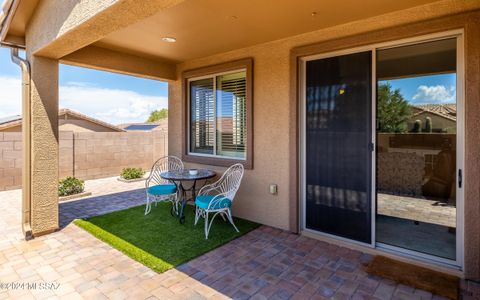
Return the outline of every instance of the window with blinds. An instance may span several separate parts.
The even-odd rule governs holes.
[[[227,158],[246,159],[247,126],[246,71],[240,71],[238,72],[224,74],[205,79],[195,80],[190,81],[190,117],[191,115],[190,150],[193,153],[204,154]]]
[[[213,78],[209,78],[205,79],[190,82],[191,124],[190,147],[191,147],[190,151],[195,153],[208,154],[214,154],[214,136],[215,112],[214,83]]]

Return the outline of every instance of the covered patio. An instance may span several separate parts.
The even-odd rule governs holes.
[[[224,298],[247,299],[365,298],[436,299],[440,297],[419,289],[367,274],[363,267],[377,254],[459,277],[464,298],[480,296],[480,235],[480,172],[478,122],[480,107],[480,2],[475,0],[339,1],[241,1],[225,3],[217,0],[87,1],[21,0],[6,0],[0,20],[0,41],[2,46],[12,48],[12,58],[23,70],[23,190],[2,193],[0,206],[3,210],[0,249],[0,277],[8,282],[41,280],[62,282],[59,291],[49,291],[51,296],[125,298]],[[238,163],[246,170],[232,209],[234,216],[262,224],[259,228],[172,270],[158,274],[71,224],[74,219],[90,217],[145,204],[145,190],[112,190],[107,194],[68,203],[58,202],[59,141],[58,120],[58,63],[113,72],[169,82],[168,154],[180,157],[187,169],[210,169],[221,175],[228,166]],[[448,142],[461,141],[449,155],[456,164],[447,170],[449,196],[456,201],[454,208],[420,200],[413,201],[406,196],[377,194],[375,164],[378,148],[375,127],[377,77],[375,66],[380,50],[395,49],[384,60],[401,70],[403,47],[412,47],[411,54],[419,62],[438,40],[433,61],[446,55],[454,62],[437,72],[454,72],[459,122]],[[375,229],[378,212],[393,218],[407,219],[411,229],[418,225],[418,220],[439,225],[442,232],[452,237],[452,251],[446,257],[414,248],[381,245]],[[328,127],[329,120],[339,120],[341,130],[333,134],[337,147],[323,151],[320,144],[314,147],[318,159],[307,160],[307,127],[313,124],[318,132]],[[0,297],[28,296],[45,297],[29,290],[0,290]],[[335,74],[323,81],[307,83],[309,60],[318,66],[310,75]],[[349,157],[340,161],[343,173],[339,173],[325,153],[341,153]],[[359,95],[348,94],[363,91],[364,111],[355,108]],[[363,133],[353,120],[362,113],[365,117]],[[361,79],[349,73],[359,66],[357,58],[362,58]],[[349,121],[329,114],[341,111],[342,102]],[[365,160],[364,173],[349,167]],[[440,151],[425,151],[433,162]],[[433,182],[433,190],[447,186]],[[424,156],[411,156],[425,164]],[[397,222],[389,233],[398,233]],[[449,48],[443,49],[443,40],[449,41]],[[308,104],[307,94],[317,102]],[[406,76],[401,72],[386,78]],[[319,174],[320,167],[325,167],[325,174]],[[323,103],[326,94],[333,98]],[[307,184],[307,175],[315,179]],[[339,67],[334,73],[329,66]]]

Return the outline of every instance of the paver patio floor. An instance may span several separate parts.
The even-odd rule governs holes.
[[[378,201],[377,205],[378,209],[378,214],[423,222],[432,224],[436,224],[454,228],[456,227],[456,207],[448,205],[442,205],[437,201],[412,197],[386,194],[379,193],[377,196]]]
[[[367,274],[363,271],[362,264],[372,259],[370,255],[265,226],[174,269],[158,274],[97,239],[69,222],[76,217],[85,217],[125,208],[143,203],[144,191],[140,189],[132,191],[122,191],[108,195],[101,195],[60,205],[60,216],[63,227],[60,231],[27,242],[21,239],[20,218],[20,191],[0,192],[0,208],[3,213],[0,219],[0,277],[2,283],[59,282],[57,289],[0,289],[0,298],[31,299],[63,298],[68,299],[207,299],[233,298],[238,299],[326,299],[330,298],[343,299],[441,299],[427,292]],[[462,282],[465,298],[480,297],[480,286],[472,282]]]

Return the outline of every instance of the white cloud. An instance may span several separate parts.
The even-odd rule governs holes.
[[[168,104],[167,97],[144,95],[133,91],[127,90],[101,88],[94,85],[72,82],[67,83],[67,85],[61,86],[59,91],[60,99],[60,106],[63,108],[68,108],[113,124],[136,122],[142,122],[147,119],[151,111],[156,109],[167,108]],[[21,113],[21,80],[11,77],[0,77],[0,117],[16,115]]]
[[[70,86],[88,87],[92,87],[97,86],[96,84],[85,82],[70,81],[65,85]]]
[[[168,104],[167,97],[142,95],[136,92],[127,90],[111,89],[87,86],[69,85],[60,87],[60,92],[61,106],[65,108],[69,108],[90,116],[115,124],[135,122],[142,122],[147,119],[151,111],[156,109],[167,108]]]
[[[0,118],[10,116],[17,115],[21,114],[21,80],[13,77],[0,76]]]
[[[447,87],[444,85],[428,86],[424,85],[420,85],[417,89],[417,93],[412,98],[413,102],[417,104],[425,104],[430,103],[434,104],[441,103],[451,103],[456,101],[456,90],[454,86]]]

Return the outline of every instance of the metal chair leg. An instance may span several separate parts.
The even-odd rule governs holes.
[[[200,215],[200,211],[198,207],[196,207],[195,210],[195,219],[194,226],[196,226],[198,222]]]
[[[232,216],[231,211],[229,208],[227,211],[227,215],[230,222],[233,226],[237,232],[239,232],[238,228],[236,226],[233,221],[233,217]]]
[[[209,212],[205,211],[205,239],[208,239],[209,230],[208,221],[208,213]]]
[[[151,203],[149,198],[149,194],[147,193],[146,195],[147,201],[146,205],[145,214],[146,215],[150,212],[151,208]]]

